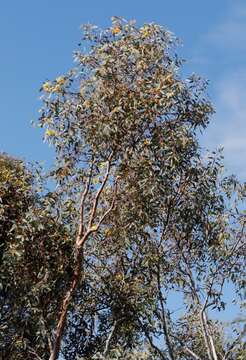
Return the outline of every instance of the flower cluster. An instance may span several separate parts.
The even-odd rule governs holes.
[[[50,81],[45,82],[42,87],[43,91],[47,92],[48,93],[58,93],[62,91],[62,87],[65,83],[65,81],[66,81],[64,77],[60,76],[55,81],[53,85]]]

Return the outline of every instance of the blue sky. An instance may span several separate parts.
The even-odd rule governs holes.
[[[33,1],[29,0],[17,1],[1,1],[0,10],[0,35],[1,39],[0,74],[0,96],[1,118],[0,151],[4,151],[28,160],[51,160],[52,152],[41,140],[41,133],[30,126],[30,121],[37,118],[40,105],[38,90],[44,80],[65,73],[73,64],[72,54],[80,39],[80,24],[90,22],[102,26],[108,26],[112,15],[122,16],[128,19],[136,19],[139,24],[153,21],[165,26],[179,37],[183,43],[178,52],[187,60],[184,73],[195,72],[210,80],[209,94],[217,111],[202,141],[205,146],[211,148],[223,145],[225,149],[225,164],[229,171],[237,174],[244,181],[246,177],[246,127],[245,123],[246,105],[246,3],[242,0],[219,0],[213,1],[179,0],[126,0],[122,1],[102,0],[85,1],[81,0],[52,0]]]

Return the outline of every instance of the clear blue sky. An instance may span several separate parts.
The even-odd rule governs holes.
[[[111,16],[116,15],[130,19],[135,18],[139,24],[153,21],[165,26],[179,37],[183,43],[179,54],[186,59],[185,72],[195,72],[210,80],[209,93],[217,111],[203,140],[204,145],[211,148],[224,145],[225,149],[225,162],[228,170],[237,174],[242,180],[246,180],[246,31],[246,2],[238,0],[209,0],[205,1],[191,0],[124,0],[120,1],[114,0],[44,0],[40,1],[30,0],[2,0],[0,7],[0,36],[1,40],[0,71],[0,101],[1,113],[0,150],[28,160],[51,160],[51,150],[42,142],[40,131],[31,127],[30,121],[37,118],[40,105],[38,91],[43,81],[65,73],[73,64],[72,54],[80,40],[80,24],[89,22],[102,26],[109,26]]]
[[[184,42],[179,52],[187,61],[185,71],[198,73],[210,80],[209,94],[217,110],[210,127],[203,141],[206,146],[213,147],[224,145],[227,168],[245,180],[246,176],[246,127],[245,123],[246,105],[246,3],[242,0],[209,0],[205,1],[189,0],[184,1],[180,0],[126,0],[122,1],[102,0],[66,0],[18,1],[18,0],[1,1],[0,10],[0,35],[1,39],[0,72],[0,97],[1,117],[0,150],[31,160],[51,159],[51,153],[46,144],[42,144],[40,132],[30,126],[30,120],[38,118],[38,109],[40,105],[38,89],[45,79],[54,77],[67,71],[73,64],[72,53],[76,48],[81,36],[79,27],[83,23],[90,22],[102,26],[108,26],[112,15],[122,16],[128,19],[135,18],[139,24],[152,21],[162,24],[175,33]]]

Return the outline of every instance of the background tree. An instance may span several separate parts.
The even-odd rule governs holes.
[[[0,226],[0,278],[1,282],[0,293],[0,304],[1,308],[0,317],[0,349],[2,358],[8,358],[15,353],[14,348],[18,347],[18,341],[20,342],[18,331],[21,327],[22,319],[23,303],[19,297],[22,287],[25,284],[13,281],[22,274],[15,274],[15,267],[18,260],[21,255],[19,246],[14,233],[14,229],[22,220],[28,208],[29,204],[33,201],[31,190],[31,178],[24,166],[22,162],[1,153],[0,158]]]
[[[68,233],[51,206],[55,201],[54,197],[42,187],[42,182],[37,180],[41,177],[36,173],[39,169],[28,168],[23,162],[5,155],[1,155],[0,160],[1,173],[0,192],[0,228],[1,250],[0,285],[0,355],[2,359],[31,359],[38,358],[47,359],[51,350],[51,333],[55,319],[60,307],[60,288],[63,288],[70,277],[71,256],[72,250],[69,244]]]

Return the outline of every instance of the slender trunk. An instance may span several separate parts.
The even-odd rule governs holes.
[[[161,325],[163,325],[163,329],[164,333],[167,346],[170,358],[172,359],[170,360],[175,360],[172,346],[171,342],[169,337],[167,324],[166,320],[166,316],[165,309],[163,309],[163,315],[162,320],[163,324]]]
[[[207,330],[207,327],[204,320],[203,312],[201,312],[200,317],[200,319],[202,330],[204,340],[207,351],[208,356],[209,360],[214,360],[212,355],[211,352],[210,344]]]
[[[51,352],[49,360],[57,360],[58,357],[60,352],[61,342],[64,328],[66,324],[67,315],[68,307],[69,305],[75,290],[79,281],[80,273],[80,259],[78,254],[76,257],[76,262],[75,269],[73,275],[72,281],[68,290],[67,291],[65,296],[63,300],[62,306],[58,323],[56,329],[55,340],[54,340],[52,352]]]
[[[200,312],[200,321],[204,340],[207,351],[208,359],[211,360],[218,360],[213,340],[210,334],[209,329],[206,313],[206,301],[204,305],[205,306],[202,306],[200,298],[197,292],[197,287],[190,268],[188,263],[183,253],[182,252],[182,256],[184,260],[186,266],[186,270],[188,275],[190,279],[190,287],[199,307],[203,307]]]
[[[218,360],[218,358],[215,347],[214,341],[212,335],[211,337],[208,321],[207,316],[205,312],[205,310],[202,315],[203,317],[206,328],[207,335],[211,351],[211,353],[213,360]]]

